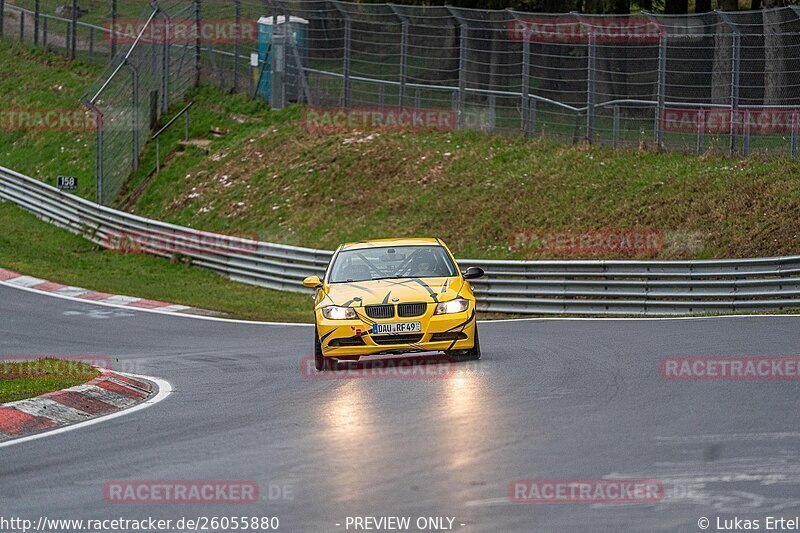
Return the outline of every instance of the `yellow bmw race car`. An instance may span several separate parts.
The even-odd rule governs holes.
[[[468,280],[482,276],[485,272],[477,267],[471,267],[462,273],[449,249],[439,238],[377,240],[343,244],[334,253],[323,280],[316,276],[305,278],[304,286],[315,289],[315,365],[317,370],[331,369],[336,359],[357,360],[364,356],[418,352],[441,351],[457,360],[476,360],[481,355],[476,322],[476,301]]]

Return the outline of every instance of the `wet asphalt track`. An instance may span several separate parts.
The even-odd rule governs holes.
[[[346,515],[455,516],[456,531],[698,531],[698,517],[735,516],[750,518],[800,515],[800,423],[797,382],[668,382],[659,377],[658,360],[667,355],[783,355],[800,353],[800,317],[760,317],[687,320],[590,321],[547,320],[481,324],[482,362],[460,368],[446,379],[309,379],[302,376],[300,359],[312,353],[309,327],[238,324],[158,315],[51,298],[0,286],[0,355],[112,355],[118,370],[157,376],[172,382],[174,394],[151,408],[83,429],[0,449],[0,516],[67,518],[238,516],[278,516],[282,531],[342,531]],[[161,505],[110,505],[103,500],[103,483],[119,479],[214,479],[258,481],[264,498],[261,504],[217,506]],[[650,478],[664,482],[668,497],[656,504],[606,505],[509,503],[508,482],[517,479],[594,479],[607,477]],[[269,499],[269,485],[290,487],[292,497]]]

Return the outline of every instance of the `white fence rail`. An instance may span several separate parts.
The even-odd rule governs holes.
[[[485,311],[527,314],[662,315],[798,309],[800,305],[800,256],[785,257],[691,261],[619,261],[597,260],[575,261],[529,261],[459,260],[460,267],[481,266],[488,275],[473,282],[479,301],[479,309]],[[144,218],[98,205],[11,170],[0,167],[0,200],[11,202],[45,220],[108,248],[135,246],[138,251],[164,257],[185,256],[195,265],[208,268],[237,281],[283,291],[308,292],[301,284],[305,276],[324,273],[332,252],[256,241],[196,230]]]

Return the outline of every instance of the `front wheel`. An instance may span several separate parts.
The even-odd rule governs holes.
[[[474,341],[474,346],[470,349],[462,351],[457,351],[445,352],[447,356],[457,362],[464,361],[473,361],[481,359],[481,352],[479,339],[477,325],[475,326]]]
[[[315,325],[314,336],[314,349],[315,369],[319,371],[331,370],[331,363],[330,359],[323,356],[320,339],[318,333],[316,326]]]

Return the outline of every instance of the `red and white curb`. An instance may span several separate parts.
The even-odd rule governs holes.
[[[100,421],[147,407],[164,399],[172,391],[169,383],[158,378],[154,378],[101,370],[101,375],[86,383],[33,398],[21,400],[0,405],[0,447],[22,442],[96,423]]]
[[[184,314],[206,316],[216,314],[215,312],[188,306],[122,295],[115,295],[57,283],[25,275],[12,271],[0,268],[0,283],[16,287],[89,302],[146,310],[155,310],[165,313]]]

